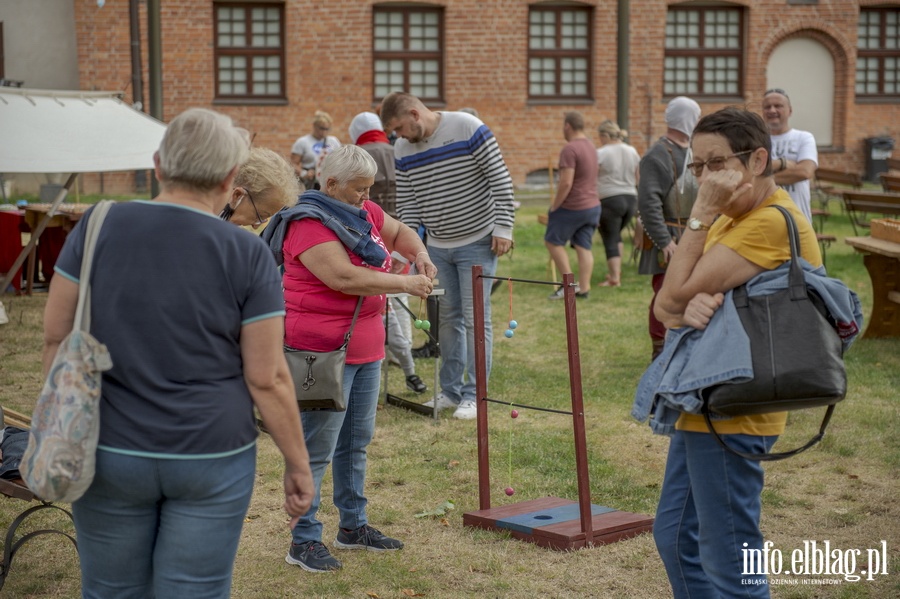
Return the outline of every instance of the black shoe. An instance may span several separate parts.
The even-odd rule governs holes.
[[[427,343],[421,347],[412,349],[411,351],[413,358],[431,358],[440,356],[440,349],[431,343]]]
[[[427,387],[419,376],[415,374],[406,377],[406,384],[409,389],[414,392],[420,394],[427,391]]]
[[[336,548],[345,549],[361,549],[380,552],[385,551],[400,550],[403,546],[403,542],[386,536],[376,529],[368,525],[365,525],[355,530],[348,530],[340,528],[334,544]]]
[[[293,565],[297,565],[307,571],[315,573],[327,572],[337,570],[342,568],[341,562],[332,556],[329,551],[321,542],[315,541],[309,541],[298,545],[292,544],[288,554],[285,559],[286,562]]]
[[[587,299],[589,296],[589,291],[585,291],[583,292],[576,292],[575,295],[576,299]]]

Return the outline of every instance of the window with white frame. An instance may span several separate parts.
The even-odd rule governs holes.
[[[861,8],[859,13],[855,91],[858,96],[900,96],[900,8]]]
[[[443,9],[418,6],[392,6],[374,6],[373,15],[373,63],[374,99],[379,100],[393,91],[405,91],[426,102],[443,102]]]
[[[690,95],[694,97],[709,96],[739,96],[743,94],[743,12],[741,8],[716,6],[677,6],[668,8],[665,36],[664,81],[664,96]]]
[[[592,9],[587,7],[544,5],[529,6],[528,43],[528,94],[530,99],[543,100],[566,99],[590,99],[592,95],[591,73],[592,55]]]
[[[284,6],[280,3],[223,3],[214,3],[214,51],[216,83],[216,99],[242,100],[283,99],[285,95],[284,74]]]

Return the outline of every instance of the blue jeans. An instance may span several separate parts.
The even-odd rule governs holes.
[[[293,544],[322,540],[322,523],[315,518],[321,500],[321,483],[328,465],[332,463],[333,487],[333,501],[340,514],[340,528],[355,529],[368,523],[366,512],[367,501],[364,492],[367,458],[367,447],[373,437],[380,384],[381,360],[363,364],[346,364],[343,384],[347,408],[345,412],[323,411],[308,411],[301,414],[302,423],[315,486],[315,496],[308,512],[302,517],[292,531]]]
[[[654,537],[676,599],[769,598],[768,584],[742,584],[742,580],[765,580],[765,575],[743,574],[743,549],[762,549],[763,537],[759,527],[764,476],[761,463],[745,459],[725,451],[709,433],[675,431],[670,444],[665,475],[653,530]],[[731,448],[748,453],[764,453],[776,442],[778,436],[722,435]]]
[[[441,357],[440,380],[442,391],[447,398],[456,403],[475,400],[474,309],[472,290],[472,265],[482,265],[483,275],[494,276],[497,265],[497,257],[491,250],[492,236],[488,235],[478,241],[462,247],[449,249],[429,246],[429,255],[438,270],[438,279],[446,294],[440,298],[440,318],[439,337]],[[491,279],[482,279],[483,286],[485,331],[486,373],[489,379],[492,363],[492,332],[490,295]]]
[[[230,596],[232,571],[242,527],[252,493],[255,478],[256,446],[237,454],[214,459],[161,459],[127,455],[98,450],[95,479],[85,495],[72,504],[82,575],[82,597],[91,599],[160,598],[226,598]]]

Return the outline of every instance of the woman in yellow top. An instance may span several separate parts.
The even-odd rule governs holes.
[[[816,267],[822,263],[813,228],[786,192],[778,187],[773,179],[769,133],[761,117],[743,109],[727,108],[703,117],[694,129],[691,145],[695,162],[688,165],[701,183],[688,225],[667,271],[666,279],[656,301],[655,314],[668,328],[688,326],[704,330],[714,312],[721,306],[726,292],[790,259],[788,232],[782,213],[768,207],[779,204],[791,211],[800,233],[801,255]],[[770,597],[762,567],[746,568],[748,551],[762,549],[763,540],[759,525],[764,474],[760,463],[726,452],[713,438],[702,415],[681,414],[672,438],[653,533],[675,597]],[[715,420],[715,427],[732,449],[747,453],[766,453],[784,429],[787,414],[782,412]]]

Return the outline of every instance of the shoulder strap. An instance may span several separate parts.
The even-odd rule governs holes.
[[[345,347],[349,342],[359,314],[364,298],[364,296],[360,296],[357,303],[354,313],[350,328],[346,334],[344,343]]]
[[[801,254],[799,232],[797,228],[796,223],[788,210],[781,206],[775,205],[771,207],[778,209],[783,215],[787,224],[788,234],[791,256],[791,261],[789,273],[789,285],[791,293],[791,298],[795,300],[808,298],[808,295],[805,280],[799,261]]]
[[[710,432],[719,444],[728,452],[739,456],[748,460],[757,461],[775,461],[780,460],[794,456],[812,447],[821,441],[825,434],[826,430],[834,411],[835,405],[829,405],[824,416],[818,433],[811,438],[808,442],[801,446],[785,452],[776,453],[754,454],[737,451],[728,446],[725,441],[716,431],[711,420],[710,413],[705,403],[703,411],[704,418],[706,422]]]
[[[103,200],[97,204],[91,212],[86,228],[83,255],[79,280],[79,293],[74,322],[80,330],[89,331],[90,327],[90,280],[94,251],[101,227],[110,208],[114,201],[110,200]]]

